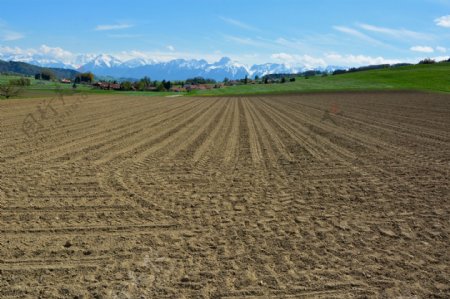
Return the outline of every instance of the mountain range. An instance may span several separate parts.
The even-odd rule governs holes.
[[[33,76],[36,74],[41,73],[44,69],[48,69],[46,68],[27,63],[23,62],[10,61],[6,61],[0,60],[0,73],[10,73],[24,75],[29,76]],[[65,78],[73,78],[80,73],[75,70],[63,68],[59,68],[47,67],[52,71],[56,78],[60,79]]]
[[[250,77],[261,76],[277,73],[277,74],[284,73],[288,74],[304,72],[311,69],[304,66],[293,66],[275,63],[255,64],[250,66],[233,61],[227,57],[223,57],[218,61],[210,63],[203,59],[176,59],[164,62],[148,59],[139,58],[123,61],[111,55],[103,54],[95,56],[91,55],[79,55],[69,63],[57,58],[50,58],[44,55],[35,54],[27,55],[8,55],[0,53],[0,59],[6,61],[19,61],[43,67],[59,68],[76,70],[82,72],[92,72],[97,76],[101,76],[119,78],[133,78],[137,79],[147,76],[154,80],[182,80],[200,76],[205,78],[209,78],[221,81],[225,78],[232,79],[241,79],[246,76]],[[314,70],[327,71],[333,71],[337,69],[346,69],[346,67],[334,66],[329,66],[325,68],[314,68]]]

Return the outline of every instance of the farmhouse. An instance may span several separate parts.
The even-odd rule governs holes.
[[[175,92],[183,92],[187,91],[187,89],[182,87],[173,87],[169,90]]]
[[[120,84],[116,83],[104,82],[97,82],[93,84],[93,86],[104,90],[120,90]]]
[[[187,91],[196,90],[207,90],[212,89],[212,87],[206,84],[187,84],[183,86]]]

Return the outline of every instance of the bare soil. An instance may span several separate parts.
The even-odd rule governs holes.
[[[51,99],[13,100],[0,102],[0,292],[1,298],[322,298],[378,297],[383,298],[450,298],[450,204],[449,200],[450,140],[450,95],[401,92],[372,93],[339,93],[237,98],[150,98],[135,96],[75,96]]]

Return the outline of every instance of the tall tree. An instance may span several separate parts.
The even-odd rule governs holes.
[[[49,81],[54,79],[55,77],[55,75],[51,70],[47,69],[43,69],[39,74],[38,72],[35,76],[35,79],[44,80]]]
[[[75,79],[75,82],[78,83],[92,83],[94,80],[94,74],[90,72],[86,72],[88,73],[82,73],[77,75]]]
[[[0,96],[2,96],[8,99],[13,96],[17,96],[22,90],[22,87],[9,83],[7,84],[0,84]]]

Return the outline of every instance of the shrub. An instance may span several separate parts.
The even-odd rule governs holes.
[[[121,83],[120,88],[122,90],[128,91],[131,90],[133,85],[132,86],[132,82],[129,81],[125,81]]]
[[[23,89],[19,86],[15,85],[8,83],[10,84],[0,84],[0,96],[2,96],[8,99],[13,96],[17,96],[21,91]]]
[[[422,60],[418,63],[421,64],[432,64],[436,63],[436,61],[430,58],[427,58]]]
[[[163,83],[161,82],[157,87],[157,88],[156,90],[160,92],[166,91],[166,89]]]
[[[335,75],[344,74],[348,72],[346,70],[342,70],[340,69],[338,70],[333,71],[333,73],[331,74]]]
[[[9,84],[11,85],[22,86],[30,86],[31,84],[31,83],[30,79],[21,77],[23,78],[9,80]]]
[[[45,69],[39,73],[35,74],[35,79],[38,80],[44,80],[49,81],[54,79],[55,77],[55,75],[51,70]]]
[[[92,83],[94,80],[94,75],[90,72],[86,72],[88,73],[82,73],[77,75],[75,79],[75,83]]]
[[[206,78],[206,79],[202,77],[197,77],[193,78],[190,78],[186,80],[186,84],[191,84],[195,85],[202,84],[214,84],[217,82],[213,79],[210,79]]]

